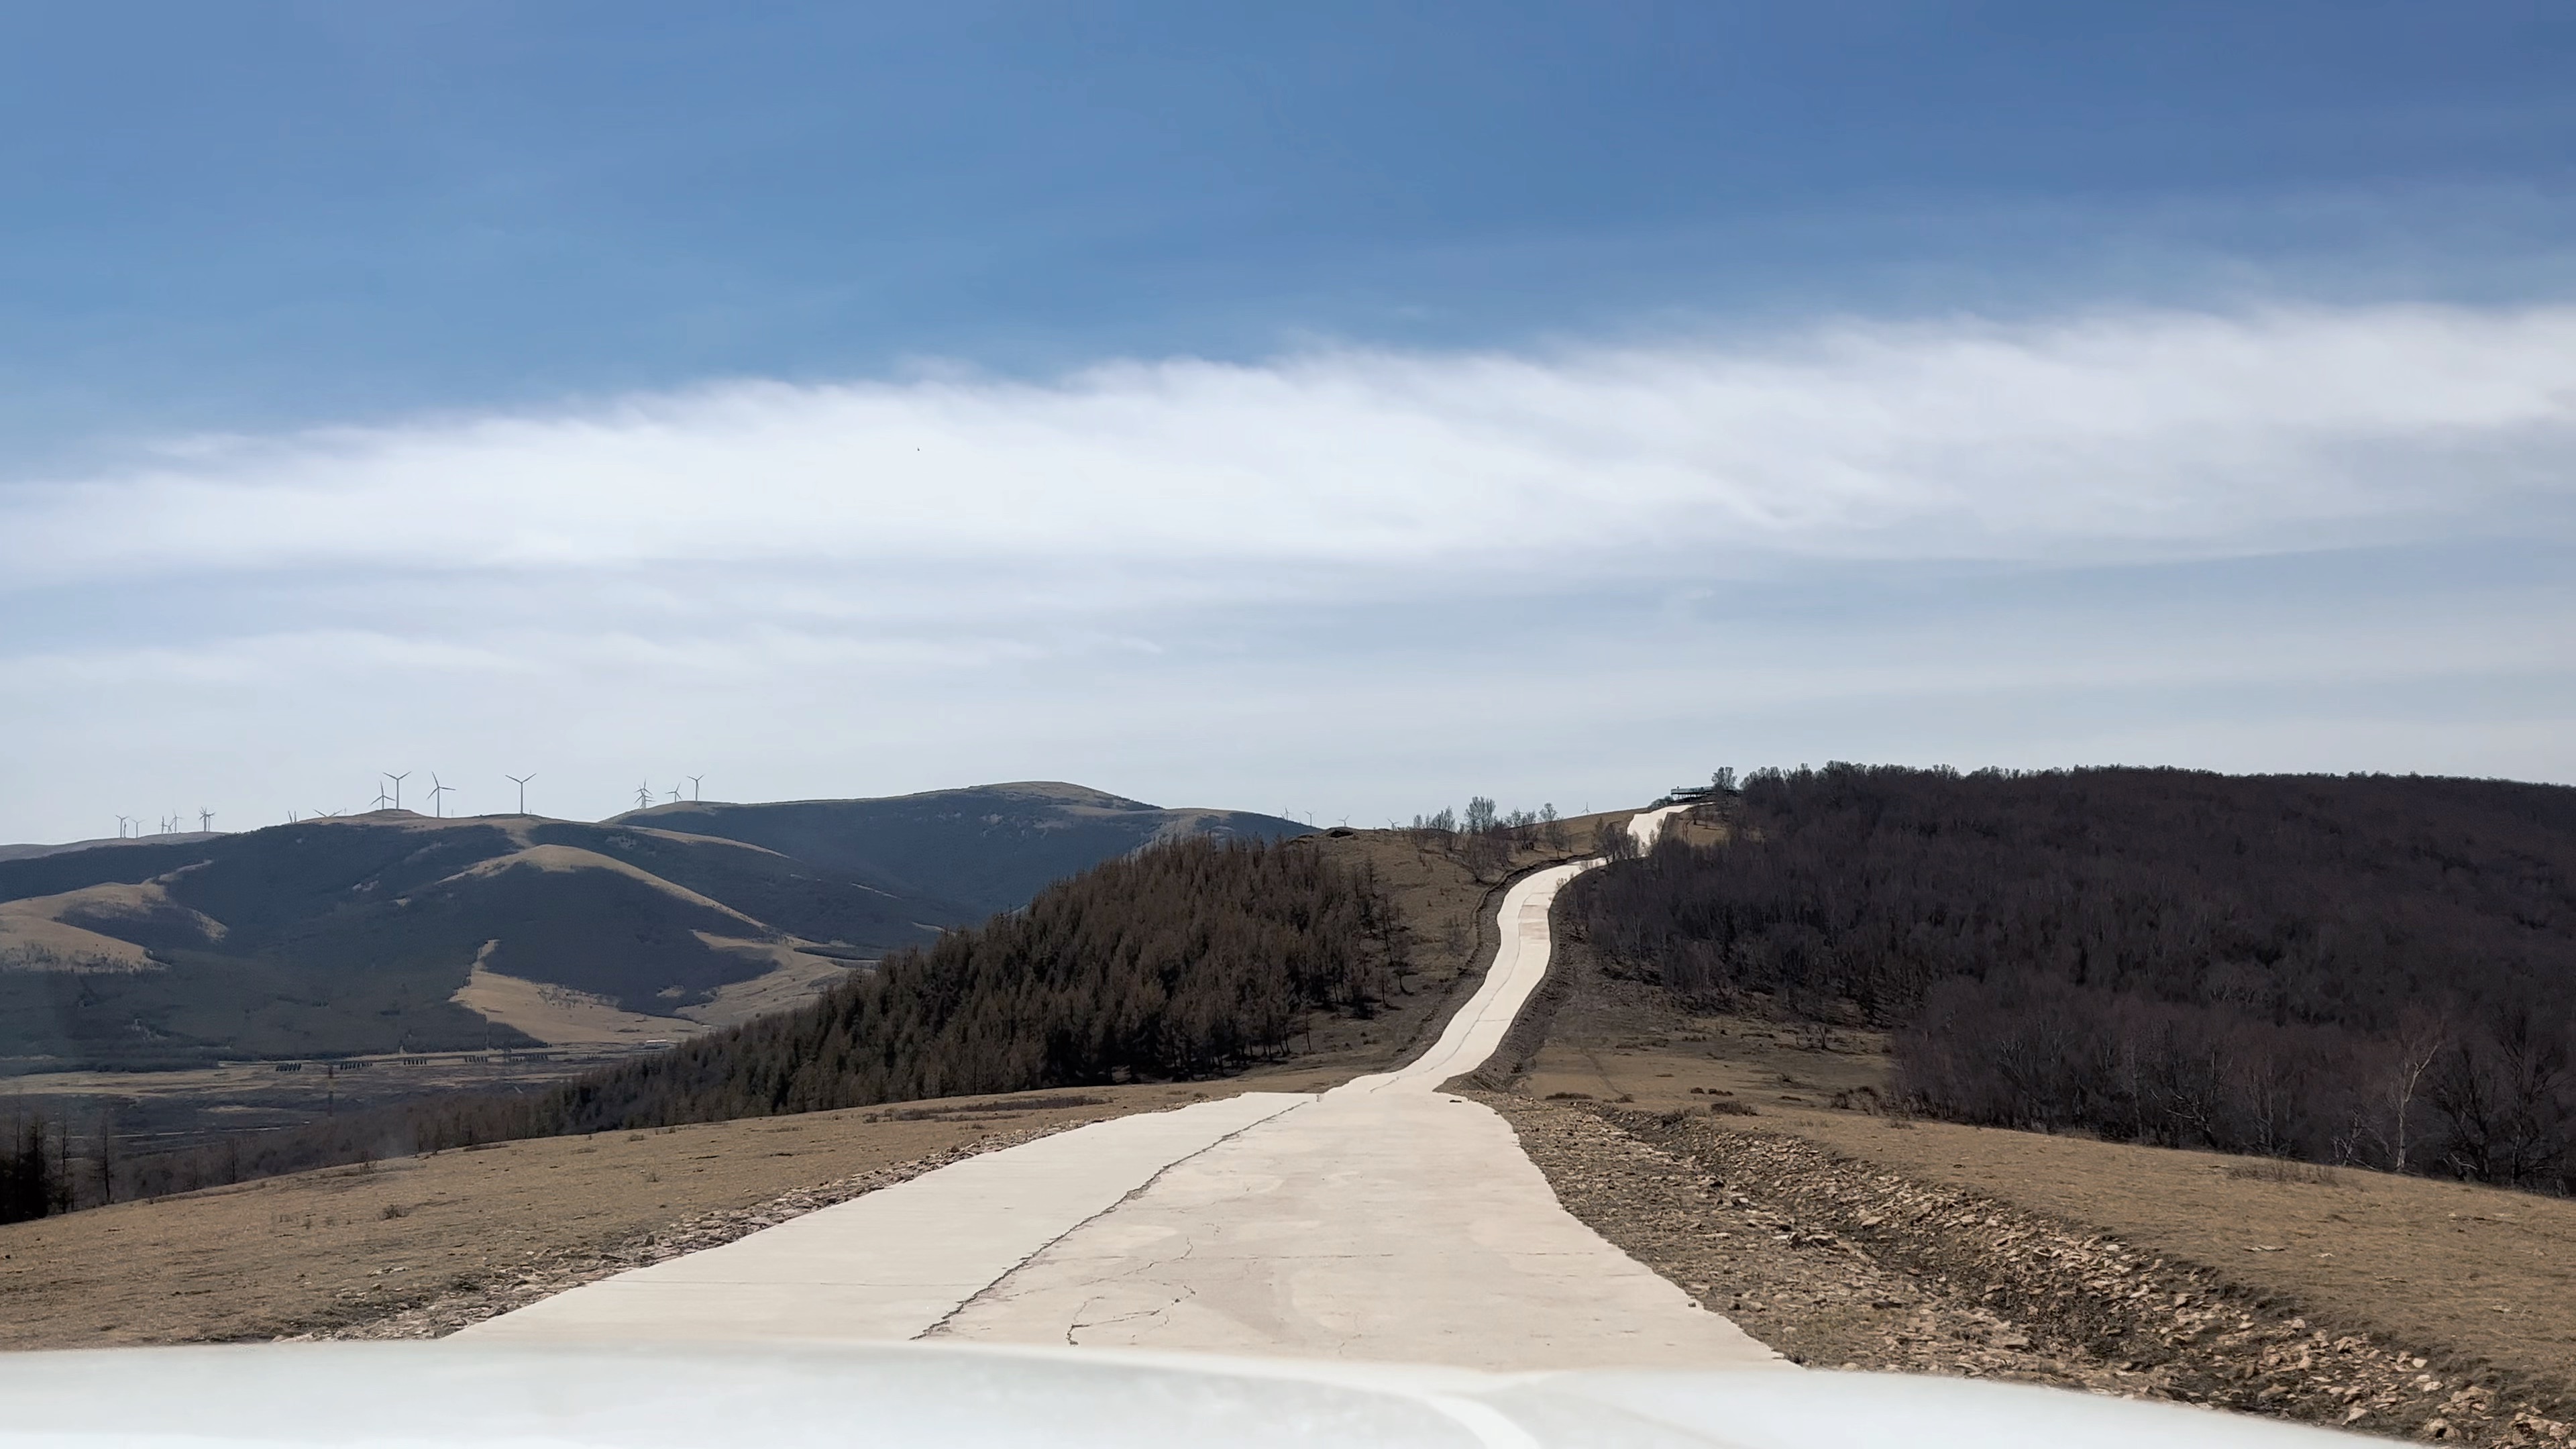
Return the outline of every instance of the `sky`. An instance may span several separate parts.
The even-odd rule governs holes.
[[[2057,4],[486,5],[116,4],[0,11],[0,840],[81,839],[211,811],[220,830],[369,805],[385,771],[452,785],[451,814],[511,808],[596,818],[701,777],[707,799],[846,797],[1029,778],[1367,826],[1493,795],[1507,808],[1628,806],[1716,769],[1843,759],[2035,768],[2095,763],[2576,778],[2576,11],[2557,4]]]

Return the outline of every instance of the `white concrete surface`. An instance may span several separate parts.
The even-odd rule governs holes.
[[[1570,1217],[1497,1114],[1437,1087],[1488,1058],[1547,968],[1551,901],[1590,862],[1538,871],[1507,890],[1499,911],[1500,949],[1482,984],[1421,1058],[1316,1097],[1262,1094],[1099,1124],[965,1162],[720,1248],[581,1288],[466,1331],[476,1338],[537,1341],[909,1338],[1270,1355],[1492,1369],[1777,1367],[1779,1357]],[[1631,822],[1642,845],[1676,812],[1665,809]]]
[[[1174,1167],[1129,1203],[1078,1228],[966,1304],[931,1336],[989,1342],[1202,1351],[1439,1364],[1494,1370],[1587,1367],[1711,1368],[1771,1364],[1775,1355],[1565,1214],[1503,1119],[1482,1106],[1427,1089],[1371,1091],[1354,1083]]]
[[[1117,1118],[970,1159],[714,1248],[593,1283],[461,1330],[457,1337],[481,1340],[554,1341],[690,1341],[817,1338],[910,1339],[929,1329],[965,1300],[1086,1220],[1111,1209],[1170,1165],[1313,1097],[1304,1094],[1250,1093],[1175,1110]]]

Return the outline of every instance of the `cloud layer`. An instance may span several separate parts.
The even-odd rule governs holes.
[[[1092,768],[1142,772],[1104,785],[1276,808],[1289,780],[1310,800],[1349,784],[1363,816],[1418,807],[1358,778],[1378,759],[1422,782],[1443,742],[1477,730],[1487,791],[1592,771],[1605,792],[1733,719],[1790,758],[1849,752],[2044,763],[2121,741],[2207,741],[2174,759],[2281,766],[2304,711],[2397,713],[2351,739],[2465,739],[2402,698],[2445,670],[2476,673],[2515,721],[2480,767],[2547,776],[2576,766],[2535,751],[2571,688],[2563,564],[2576,514],[2576,308],[2374,308],[1825,324],[1792,333],[1496,354],[1319,350],[1260,365],[1119,361],[1041,383],[946,372],[829,387],[742,381],[573,409],[173,444],[119,473],[0,484],[0,702],[48,762],[0,766],[30,822],[0,836],[59,832],[105,780],[136,778],[143,802],[233,770],[247,814],[306,771],[446,749],[619,777],[656,749],[761,762],[740,793],[840,793]],[[1446,717],[1408,703],[1428,696],[1470,710],[1543,680],[1661,720],[1659,743],[1629,743],[1503,709]],[[1367,701],[1327,751],[1295,737],[1292,716],[1317,697]],[[2305,681],[2311,698],[2232,716],[2220,692]],[[2033,734],[2027,720],[2118,695],[2122,718]],[[2362,757],[2321,747],[2311,764],[2447,768],[2431,749]],[[2049,595],[1997,604],[1993,581],[2042,573],[2073,580]],[[2324,557],[2350,565],[2286,572],[2261,560]]]
[[[2490,312],[2386,308],[2339,312],[2107,315],[2015,326],[1975,322],[1827,326],[1791,337],[1504,356],[1326,351],[1253,367],[1187,361],[1109,364],[1043,385],[955,376],[837,387],[736,382],[567,412],[190,443],[145,469],[8,489],[0,563],[13,582],[67,582],[144,570],[551,569],[812,558],[1198,569],[1297,566],[1362,570],[1600,563],[1622,554],[1708,547],[1826,556],[2004,558],[2176,556],[2382,539],[2561,507],[2576,488],[2576,308]]]

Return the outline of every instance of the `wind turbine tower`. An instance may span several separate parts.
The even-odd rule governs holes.
[[[510,776],[505,774],[504,778],[509,780],[518,786],[518,813],[522,816],[526,815],[525,787],[527,782],[533,778],[533,772],[527,776]]]

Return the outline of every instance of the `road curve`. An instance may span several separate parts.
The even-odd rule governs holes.
[[[920,1339],[1248,1354],[1496,1369],[1769,1367],[1785,1361],[1570,1217],[1497,1114],[1437,1086],[1488,1058],[1548,966],[1548,909],[1563,884],[1598,861],[1543,869],[1513,884],[1499,907],[1499,952],[1480,987],[1419,1059],[1317,1095],[1259,1093],[1096,1125],[974,1158],[712,1250],[591,1284],[465,1330],[460,1338],[530,1341]],[[1673,811],[1664,809],[1632,821],[1642,845]]]

